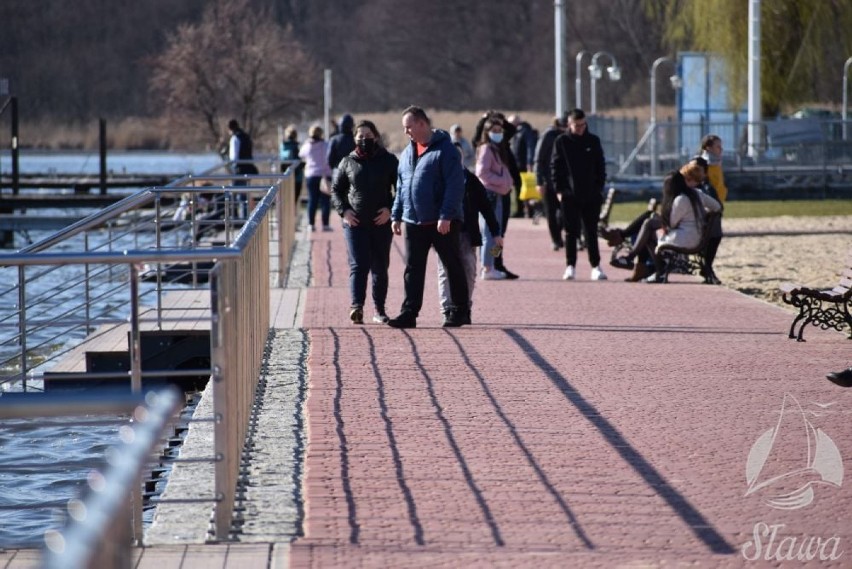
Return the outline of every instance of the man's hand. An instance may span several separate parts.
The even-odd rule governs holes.
[[[451,221],[449,220],[442,219],[438,221],[437,230],[440,234],[444,235],[448,234],[451,228]]]
[[[378,226],[379,225],[383,225],[387,223],[390,219],[390,210],[387,208],[380,208],[377,215],[373,220],[374,224]]]
[[[504,246],[504,242],[503,237],[499,236],[494,236],[493,239],[496,245],[500,246],[501,248]]]
[[[397,235],[401,235],[402,231],[402,225],[401,221],[396,221],[396,220],[392,222],[392,229],[393,233]]]
[[[344,223],[352,227],[356,227],[359,225],[359,221],[353,210],[349,209],[344,212],[343,219],[344,217]]]

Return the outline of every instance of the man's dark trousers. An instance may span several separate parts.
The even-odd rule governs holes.
[[[593,268],[600,265],[600,256],[597,238],[597,229],[601,208],[603,202],[602,198],[580,201],[573,197],[564,196],[561,203],[563,220],[566,232],[565,248],[566,258],[566,265],[576,266],[577,256],[577,242],[581,231],[585,231],[586,245],[590,264]]]
[[[404,279],[405,298],[403,302],[401,312],[417,317],[422,306],[425,282],[425,275],[429,250],[433,247],[444,265],[449,279],[451,298],[455,312],[459,313],[469,310],[469,294],[466,277],[459,255],[459,233],[462,222],[453,220],[448,234],[442,235],[437,230],[437,224],[418,225],[405,222],[405,238],[407,257]]]

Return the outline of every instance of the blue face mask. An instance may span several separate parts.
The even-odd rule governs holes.
[[[503,133],[489,133],[488,135],[490,140],[494,143],[497,144],[501,143],[503,139]]]

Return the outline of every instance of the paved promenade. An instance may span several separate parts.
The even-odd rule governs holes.
[[[307,444],[304,484],[304,535],[291,544],[289,564],[294,567],[719,567],[763,566],[790,557],[814,555],[813,566],[849,566],[852,560],[852,483],[841,477],[852,449],[852,392],[830,384],[823,375],[852,363],[852,342],[839,333],[808,328],[804,344],[786,338],[792,312],[682,275],[666,286],[622,282],[627,272],[609,268],[609,282],[591,282],[584,251],[575,283],[562,281],[564,254],[550,251],[545,226],[513,219],[506,245],[506,265],[523,277],[518,281],[477,282],[472,327],[441,329],[433,263],[428,273],[426,302],[415,330],[396,330],[377,324],[354,326],[348,320],[348,270],[342,232],[310,234],[312,278],[301,322],[310,337],[309,388],[306,403]],[[402,299],[403,240],[396,237],[392,257],[389,313],[395,316]],[[749,493],[749,478],[757,488],[776,477],[776,481]]]

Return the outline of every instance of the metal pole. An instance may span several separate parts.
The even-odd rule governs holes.
[[[760,96],[761,90],[760,72],[761,40],[760,36],[761,20],[760,9],[761,5],[760,0],[750,0],[749,5],[748,75],[748,155],[753,158],[757,158],[760,139],[760,123],[762,119],[761,100]]]
[[[131,385],[131,391],[134,393],[141,393],[142,386],[141,369],[141,340],[140,335],[138,269],[134,263],[129,264],[130,306],[130,343]]]
[[[852,56],[846,60],[843,70],[842,91],[842,137],[845,142],[847,138],[848,103],[848,71],[851,64],[852,66]]]
[[[326,139],[330,136],[330,113],[332,106],[332,71],[329,69],[325,69],[324,74],[324,124],[323,126]]]
[[[11,97],[11,141],[12,191],[13,195],[19,195],[20,186],[19,153],[19,122],[17,97]]]
[[[575,108],[582,108],[582,62],[583,56],[590,53],[582,49],[576,56],[575,61]]]
[[[591,116],[596,114],[596,84],[597,80],[594,73],[590,73],[590,97],[591,103],[590,112]]]
[[[555,61],[555,112],[557,116],[561,117],[565,110],[564,61],[563,63],[564,27],[564,17],[563,0],[554,0],[554,33],[555,43],[554,47]]]
[[[21,347],[20,365],[21,371],[20,377],[23,391],[27,391],[26,375],[27,373],[27,340],[26,317],[26,291],[25,268],[23,265],[18,267],[18,301],[19,309],[18,313],[19,321],[19,343]]]
[[[101,118],[99,120],[99,179],[100,195],[107,195],[107,155],[106,124],[105,119]]]
[[[651,176],[656,176],[658,171],[658,161],[656,140],[657,136],[656,128],[657,124],[656,93],[656,72],[659,65],[666,61],[672,61],[667,57],[660,57],[653,62],[650,75],[650,111],[651,115],[650,126],[651,133],[650,144],[650,172]]]

